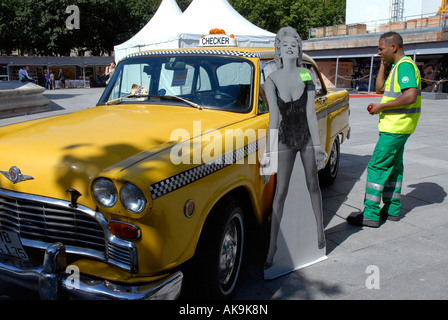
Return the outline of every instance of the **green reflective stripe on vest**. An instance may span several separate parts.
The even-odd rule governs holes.
[[[414,65],[414,64],[413,60],[408,57],[404,57],[399,62],[393,69],[391,75],[390,79],[393,79],[397,81],[391,81],[390,83],[390,87],[387,91],[387,87],[384,93],[384,96],[392,98],[396,98],[400,96],[402,94],[401,89],[395,90],[395,86],[399,87],[398,80],[398,65],[399,65],[403,62],[408,62]],[[421,91],[419,87],[418,92],[418,96],[421,96]],[[419,79],[417,78],[418,83],[420,83]]]
[[[402,93],[401,91],[399,92],[385,92],[383,96],[385,96],[391,98],[395,98],[399,97]],[[421,91],[422,90],[418,89],[417,94],[417,96],[421,96]]]
[[[421,113],[421,107],[417,108],[411,108],[407,109],[405,108],[389,109],[383,110],[383,113],[388,113],[405,114],[414,114]]]
[[[410,134],[414,132],[421,113],[421,78],[419,70],[412,59],[408,57],[403,57],[400,61],[395,64],[385,84],[385,91],[381,103],[386,103],[394,100],[402,94],[398,79],[398,68],[401,63],[411,63],[414,68],[417,82],[419,85],[417,99],[413,104],[397,107],[399,108],[392,108],[384,109],[379,115],[380,119],[379,124],[379,131],[400,134]]]
[[[390,82],[389,90],[388,88],[387,90],[387,83],[385,89],[384,96],[389,97],[395,97],[395,98],[401,95],[401,90],[395,91],[395,79],[398,80],[398,79],[396,76],[398,69],[398,65],[395,67],[394,67],[389,78],[386,80]],[[389,80],[392,79],[392,81]]]

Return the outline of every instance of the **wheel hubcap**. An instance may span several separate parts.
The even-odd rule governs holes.
[[[220,280],[221,284],[227,284],[231,277],[234,269],[237,258],[238,250],[238,245],[239,239],[237,223],[233,220],[228,226],[225,233],[221,249],[219,268],[220,274]]]
[[[337,157],[337,145],[336,140],[333,144],[330,156],[330,166],[331,172],[333,175],[336,170],[337,166],[338,155]]]

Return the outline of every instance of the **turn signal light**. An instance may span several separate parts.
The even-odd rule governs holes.
[[[131,224],[115,220],[111,220],[110,222],[109,220],[109,231],[114,235],[120,238],[128,240],[137,240],[140,236],[140,229],[137,227]]]

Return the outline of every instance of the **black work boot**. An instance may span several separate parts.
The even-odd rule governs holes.
[[[368,218],[364,217],[362,212],[353,212],[346,218],[347,222],[353,225],[360,226],[365,226],[374,228],[378,228],[379,226],[379,221],[375,221]]]

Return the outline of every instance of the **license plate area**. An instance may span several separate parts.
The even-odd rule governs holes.
[[[0,255],[5,255],[21,259],[26,261],[30,260],[28,256],[22,245],[20,238],[18,234],[14,232],[4,230],[0,230]]]

